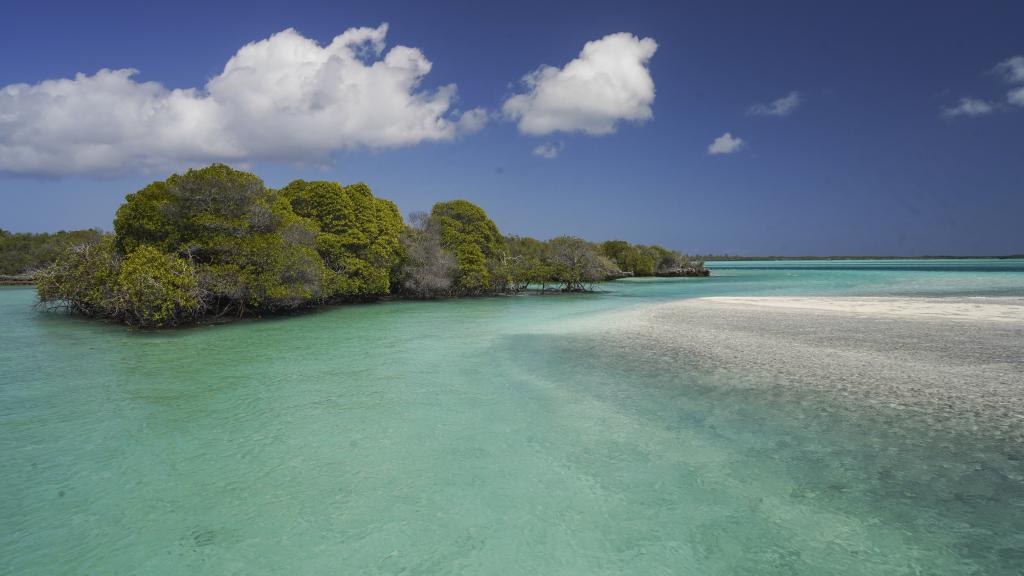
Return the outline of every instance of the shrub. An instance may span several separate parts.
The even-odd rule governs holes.
[[[117,281],[122,258],[115,248],[113,236],[106,235],[98,241],[69,247],[49,266],[36,275],[36,291],[41,304],[48,308],[63,309],[88,316],[120,318],[124,305]]]
[[[184,260],[162,252],[151,246],[141,245],[121,261],[117,281],[122,307],[123,320],[130,325],[149,327],[172,326],[193,321],[200,316],[204,308],[203,300],[193,267]]]
[[[546,258],[553,270],[554,279],[565,284],[563,291],[584,291],[587,285],[604,280],[607,276],[616,270],[614,265],[608,258],[601,255],[593,245],[580,238],[569,236],[561,236],[550,240],[547,244]]]

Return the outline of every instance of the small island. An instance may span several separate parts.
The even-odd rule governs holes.
[[[619,239],[596,244],[574,236],[561,236],[545,241],[502,233],[482,208],[465,200],[438,202],[429,213],[412,213],[407,224],[393,202],[374,196],[367,184],[342,185],[334,182],[297,180],[280,189],[267,188],[259,177],[219,164],[174,175],[128,195],[116,215],[112,235],[91,231],[50,235],[40,241],[43,265],[34,271],[18,270],[12,277],[35,283],[41,307],[116,321],[138,327],[168,327],[215,320],[295,311],[325,304],[374,301],[386,298],[426,299],[475,296],[588,292],[599,282],[629,277],[709,276],[702,261],[659,246],[634,245]],[[32,245],[31,238],[6,233],[0,240],[10,245]]]

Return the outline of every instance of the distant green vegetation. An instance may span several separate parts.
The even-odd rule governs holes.
[[[61,253],[71,246],[96,242],[102,236],[102,232],[98,230],[63,231],[55,233],[14,233],[0,229],[0,276],[28,276],[54,262]]]
[[[864,260],[964,260],[987,259],[1024,259],[1024,254],[990,255],[974,255],[970,256],[956,255],[929,255],[907,256],[874,256],[870,255],[856,256],[845,255],[833,256],[758,256],[718,255],[709,254],[695,257],[703,261],[786,261],[791,260],[795,261]]]
[[[374,197],[368,185],[295,181],[278,190],[267,188],[258,177],[218,164],[155,182],[128,196],[115,217],[113,235],[96,232],[48,244],[34,235],[39,245],[56,246],[34,262],[49,264],[35,275],[39,299],[45,306],[145,327],[172,326],[223,316],[242,316],[293,310],[329,302],[365,301],[390,296],[421,298],[514,294],[533,288],[540,291],[587,291],[597,282],[627,276],[676,275],[707,275],[702,263],[657,246],[635,246],[619,240],[597,245],[566,235],[545,242],[525,237],[503,236],[482,208],[463,200],[436,203],[430,213],[413,213],[407,226],[393,202]]]
[[[647,246],[641,245],[633,245],[621,240],[604,241],[600,246],[602,254],[611,259],[620,270],[630,275],[637,276],[674,276],[691,269],[699,269],[703,267],[703,262],[698,260],[692,260],[676,251],[672,251],[656,245]]]

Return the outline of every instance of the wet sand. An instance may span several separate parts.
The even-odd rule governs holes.
[[[880,318],[897,317],[905,319],[951,321],[961,320],[1024,323],[1024,298],[878,298],[838,297],[834,298],[814,297],[710,297],[700,301],[727,305],[840,313],[850,315]]]
[[[613,320],[608,335],[635,354],[650,356],[652,362],[678,362],[727,375],[722,380],[738,387],[781,387],[825,397],[835,404],[858,409],[866,407],[887,417],[911,418],[933,427],[995,436],[1005,441],[1024,442],[1024,299],[1016,298],[803,298],[785,297],[743,298],[723,297],[683,300],[634,311],[630,317]]]

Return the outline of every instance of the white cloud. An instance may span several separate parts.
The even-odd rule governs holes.
[[[764,104],[760,103],[752,105],[748,110],[748,115],[787,116],[796,110],[802,102],[802,98],[798,92],[794,91],[786,96],[778,98],[769,104]]]
[[[995,71],[1003,76],[1004,80],[1011,84],[1024,84],[1024,56],[1017,55],[1002,62],[996,66]],[[1007,94],[1007,102],[1013,105],[1020,106],[1024,106],[1024,86],[1020,86],[1010,90]]]
[[[994,111],[994,106],[988,102],[981,100],[970,98],[962,98],[956,106],[944,108],[941,113],[946,117],[969,116],[980,116],[989,114]]]
[[[712,155],[729,154],[739,151],[745,144],[741,138],[732,136],[730,132],[727,132],[716,139],[708,146],[708,153]]]
[[[489,113],[484,109],[479,107],[460,113],[457,127],[459,132],[463,134],[475,133],[483,129],[489,119]]]
[[[1006,93],[1006,102],[1011,105],[1024,107],[1024,80],[1024,56],[1017,55],[1001,62],[992,69],[993,73],[1000,75],[1007,84],[1016,85]],[[942,108],[942,115],[946,117],[971,116],[971,117],[987,115],[999,111],[1007,111],[1007,106],[1000,102],[995,102],[971,98],[961,98],[956,106]]]
[[[1010,58],[998,64],[995,68],[995,72],[1003,76],[1005,81],[1012,84],[1024,84],[1024,56],[1019,55]]]
[[[456,85],[446,85],[434,90],[421,90],[420,83],[433,66],[420,50],[398,45],[385,52],[386,23],[376,28],[351,28],[323,47],[291,28],[242,47],[204,88],[170,90],[158,83],[135,81],[136,69],[102,70],[93,75],[0,87],[0,171],[28,174],[112,173],[135,169],[159,169],[206,161],[296,160],[323,161],[332,151],[354,148],[390,148],[451,139],[459,133],[480,130],[488,119],[485,110],[473,109],[455,118],[451,108],[456,96]]]
[[[561,68],[543,66],[523,78],[527,91],[508,98],[502,107],[506,116],[517,121],[520,132],[533,135],[544,135],[559,131],[600,135],[614,132],[619,121],[644,121],[653,117],[651,108],[655,95],[655,87],[647,65],[657,49],[657,43],[651,38],[640,38],[625,32],[608,35],[600,39],[586,43],[578,57]]]
[[[556,143],[547,143],[539,145],[533,149],[532,153],[537,156],[547,159],[553,159],[558,157],[560,153],[564,148],[564,145],[561,141]]]
[[[1024,106],[1024,86],[1009,91],[1007,95],[1007,99],[1009,103],[1018,106]]]

